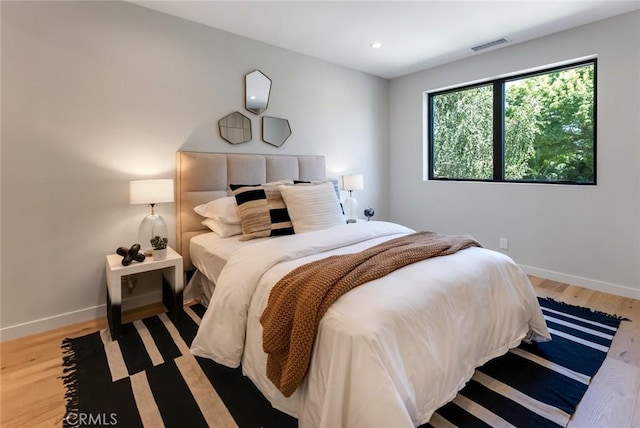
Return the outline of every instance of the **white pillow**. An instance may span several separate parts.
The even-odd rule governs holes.
[[[227,224],[240,224],[241,222],[235,197],[231,196],[232,197],[223,197],[195,207],[194,211],[200,215],[207,218],[211,218]]]
[[[328,180],[318,181],[317,181],[294,180],[294,185],[315,185],[330,182],[328,183],[332,183],[333,186],[336,193],[336,195],[340,200],[340,195],[339,184],[337,179],[326,179]]]
[[[229,224],[216,220],[212,218],[207,218],[201,223],[210,229],[221,237],[225,238],[228,237],[242,234],[242,229],[241,225]]]
[[[278,186],[283,199],[287,207],[293,226],[295,233],[300,233],[325,229],[337,225],[346,223],[346,221],[332,183],[326,182],[321,184],[298,186]]]

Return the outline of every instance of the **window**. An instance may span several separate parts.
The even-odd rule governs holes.
[[[431,93],[428,95],[429,165],[429,179],[577,184],[596,184],[596,83],[596,59],[575,64],[491,81],[480,84]]]

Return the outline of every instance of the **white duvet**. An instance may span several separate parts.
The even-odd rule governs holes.
[[[503,254],[480,248],[470,248],[449,256],[433,258],[404,267],[382,278],[363,285],[342,296],[327,312],[321,321],[309,369],[305,380],[291,397],[285,398],[266,377],[266,355],[262,350],[262,327],[259,320],[273,285],[290,270],[302,264],[331,255],[358,251],[414,231],[400,225],[382,222],[370,222],[339,226],[320,231],[269,239],[239,250],[231,256],[220,274],[213,296],[191,348],[192,353],[231,367],[242,364],[243,370],[276,408],[298,418],[300,427],[411,427],[426,423],[436,409],[452,399],[470,378],[476,367],[516,346],[530,333],[546,338],[550,337],[534,292],[527,277],[511,259]]]

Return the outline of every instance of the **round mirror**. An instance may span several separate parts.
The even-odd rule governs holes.
[[[250,73],[245,76],[245,108],[249,111],[255,114],[260,114],[267,109],[271,86],[271,80],[260,71],[257,70]]]

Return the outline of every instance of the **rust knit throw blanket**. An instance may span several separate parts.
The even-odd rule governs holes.
[[[267,305],[260,319],[263,329],[263,350],[268,354],[267,365],[267,376],[286,397],[291,395],[303,379],[308,369],[311,353],[320,321],[327,310],[337,299],[350,290],[369,281],[374,280],[409,264],[432,257],[449,255],[466,248],[481,245],[468,236],[446,236],[431,232],[420,232],[390,240],[358,253],[333,256],[300,266],[286,275],[275,285],[270,294]]]

